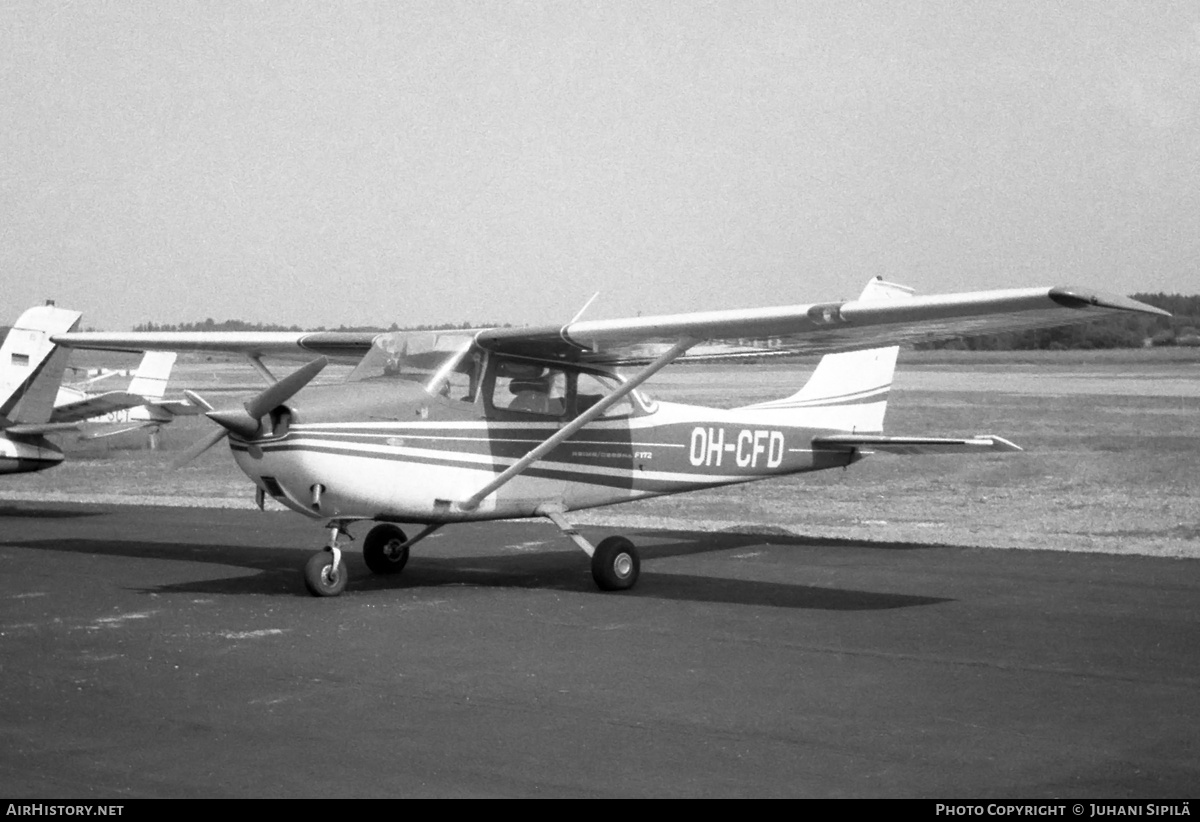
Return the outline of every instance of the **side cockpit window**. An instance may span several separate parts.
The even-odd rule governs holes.
[[[514,419],[529,418],[526,414],[568,421],[584,413],[620,388],[622,384],[618,376],[594,370],[583,370],[580,366],[503,357],[492,355],[484,392],[487,407],[503,416],[512,412]],[[609,419],[635,416],[646,404],[636,393],[620,398],[603,412],[601,419]]]
[[[473,343],[472,335],[459,331],[435,332],[388,332],[376,336],[371,348],[348,378],[350,382],[377,382],[386,381],[419,385],[431,395],[473,403],[478,393],[484,355]]]
[[[496,365],[491,394],[491,404],[495,409],[560,418],[567,412],[567,376],[565,371],[533,363],[510,360],[500,360]]]

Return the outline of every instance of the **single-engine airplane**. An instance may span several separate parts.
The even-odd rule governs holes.
[[[164,395],[177,354],[165,351],[148,351],[144,355],[126,390],[91,393],[83,386],[61,385],[49,423],[79,423],[78,429],[88,439],[108,437],[144,428],[156,431],[177,416],[203,413],[204,409],[186,400],[165,400]],[[109,377],[110,373],[90,380],[88,384]]]
[[[363,541],[363,557],[371,572],[389,574],[403,570],[411,547],[447,523],[523,517],[545,517],[590,556],[593,578],[602,590],[630,589],[641,569],[638,551],[628,539],[614,535],[593,546],[569,523],[569,512],[631,500],[851,465],[870,453],[980,452],[1021,450],[993,434],[958,438],[883,435],[883,419],[900,343],[1066,324],[1120,312],[1167,313],[1120,296],[1071,287],[1020,289],[914,297],[908,288],[876,279],[853,301],[592,321],[576,319],[564,325],[437,332],[64,333],[53,338],[64,346],[119,350],[202,350],[244,353],[272,385],[240,406],[216,408],[187,391],[220,428],[182,456],[184,462],[227,437],[235,460],[256,486],[259,504],[268,495],[294,511],[327,522],[329,544],[305,565],[305,584],[315,596],[337,596],[348,583],[341,548],[352,522],[376,522]],[[792,396],[729,410],[653,401],[638,388],[663,367],[681,360],[786,353],[824,354],[809,380]],[[308,386],[330,359],[359,361],[346,384]],[[317,358],[276,382],[261,357],[295,355]],[[398,523],[424,526],[410,538]],[[614,369],[638,366],[628,377]]]

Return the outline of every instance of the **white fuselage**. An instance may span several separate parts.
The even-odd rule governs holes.
[[[556,431],[555,423],[472,420],[293,424],[283,436],[262,438],[248,443],[233,436],[230,443],[238,466],[266,492],[291,508],[312,517],[357,519],[394,518],[414,522],[443,522],[533,516],[542,505],[553,504],[573,510],[844,465],[854,460],[851,454],[814,453],[811,444],[813,429],[781,425],[767,415],[659,402],[653,413],[631,418],[593,422],[471,510],[459,506],[497,475]]]

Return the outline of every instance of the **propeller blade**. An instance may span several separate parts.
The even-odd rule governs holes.
[[[177,470],[198,457],[226,437],[229,432],[223,428],[213,431],[210,435],[191,446],[172,462],[171,469]]]
[[[259,420],[277,406],[283,404],[302,389],[325,368],[329,360],[325,357],[321,357],[303,366],[274,384],[252,399],[246,402],[244,406],[246,413],[254,420]]]
[[[328,358],[321,357],[301,367],[244,404],[243,409],[215,410],[211,404],[191,390],[184,392],[190,401],[203,408],[207,416],[222,427],[206,438],[196,443],[180,455],[172,464],[172,469],[178,469],[199,456],[225,438],[231,431],[245,438],[252,438],[258,433],[261,419],[273,409],[287,401],[309,383],[328,363]]]

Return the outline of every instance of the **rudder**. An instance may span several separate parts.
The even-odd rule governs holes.
[[[150,400],[161,400],[165,394],[170,375],[177,356],[176,352],[151,351],[145,353],[137,370],[127,389],[129,393],[140,395]]]

